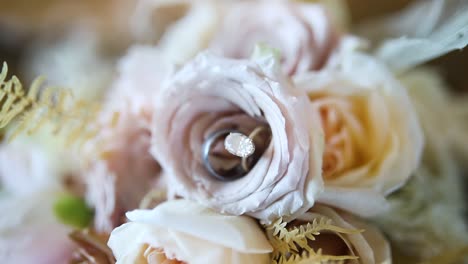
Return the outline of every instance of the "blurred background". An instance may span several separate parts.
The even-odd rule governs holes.
[[[461,92],[468,91],[468,78],[466,69],[468,69],[468,49],[466,48],[460,51],[455,51],[431,62],[431,64],[439,68],[444,77],[450,86],[457,92]],[[415,1],[411,0],[401,0],[383,1],[361,0],[346,0],[351,14],[351,21],[354,25],[360,23],[370,18],[388,14],[393,12],[397,12]]]
[[[130,23],[138,0],[40,0],[0,0],[0,62],[7,61],[9,68],[9,73],[17,75],[26,87],[39,75],[45,75],[51,83],[72,88],[79,87],[78,96],[90,99],[99,98],[109,85],[114,73],[116,61],[124,55],[130,45],[138,43],[156,43],[158,38],[152,36],[147,39],[136,37]],[[430,62],[439,71],[454,93],[468,96],[468,47],[463,50],[455,51]],[[346,25],[350,28],[377,17],[397,12],[411,4],[415,0],[395,0],[387,1],[365,0],[344,0],[349,10],[349,16],[345,15]],[[164,21],[165,17],[154,18],[154,24]],[[313,1],[337,2],[342,0],[308,0]],[[171,10],[167,10],[166,16],[177,15]],[[468,183],[465,179],[465,185],[468,191]],[[465,163],[467,175],[468,167]]]
[[[136,4],[136,0],[102,0],[98,1],[88,0],[75,1],[71,0],[44,0],[40,1],[24,0],[0,0],[1,7],[0,14],[0,60],[9,62],[10,72],[19,76],[21,80],[28,83],[39,74],[43,74],[53,79],[60,75],[60,85],[68,85],[72,80],[74,86],[89,86],[85,92],[87,96],[96,96],[99,92],[97,86],[106,85],[106,78],[110,78],[111,73],[107,72],[118,57],[125,53],[127,47],[136,41],[130,31],[129,21]],[[371,0],[346,0],[350,13],[350,19],[352,26],[371,18],[398,11],[412,2],[412,0],[377,1]],[[430,63],[440,68],[443,75],[454,90],[458,92],[468,91],[468,77],[463,71],[468,68],[468,49],[462,51],[456,51]],[[87,79],[76,80],[76,76],[70,77],[70,68],[74,71],[83,71]]]

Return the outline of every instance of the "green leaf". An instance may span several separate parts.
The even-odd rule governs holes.
[[[84,228],[88,226],[91,222],[93,218],[93,211],[86,203],[83,198],[79,197],[69,194],[62,194],[57,200],[54,205],[53,210],[56,217],[63,223],[70,226],[77,228]]]
[[[254,48],[253,54],[252,55],[252,59],[257,59],[269,57],[270,57],[276,60],[278,63],[281,57],[281,52],[277,49],[267,45],[268,44],[262,43],[257,43]]]

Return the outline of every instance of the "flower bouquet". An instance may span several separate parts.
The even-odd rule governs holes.
[[[461,171],[464,154],[468,153],[467,100],[453,96],[436,70],[421,64],[468,44],[468,4],[463,1],[418,1],[399,14],[363,25],[353,33],[347,28],[343,3],[338,1],[236,1],[140,0],[130,21],[136,40],[156,40],[153,45],[133,44],[119,60],[111,83],[102,98],[93,100],[75,95],[70,89],[55,86],[38,77],[26,90],[15,76],[9,78],[6,62],[0,75],[0,127],[4,127],[5,140],[0,146],[0,211],[0,263],[166,263],[206,264],[211,263],[299,264],[314,263],[462,263],[468,254],[468,232],[465,226]]]

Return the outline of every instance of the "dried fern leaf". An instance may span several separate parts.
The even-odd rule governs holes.
[[[322,217],[313,220],[313,221],[296,226],[288,227],[288,223],[284,222],[281,218],[275,221],[271,224],[265,227],[268,238],[273,248],[273,263],[280,264],[317,263],[341,263],[348,260],[355,260],[359,257],[348,255],[339,256],[323,255],[321,249],[314,249],[310,247],[309,242],[317,239],[320,234],[324,232],[330,233],[331,232],[340,235],[358,234],[364,230],[347,229],[334,225],[332,220],[326,217]]]
[[[277,264],[341,264],[351,260],[357,260],[359,257],[351,256],[341,256],[323,255],[321,251],[319,250],[312,253],[310,252],[305,252],[301,255],[294,255],[287,259],[283,256]]]
[[[73,144],[81,146],[88,140],[95,137],[102,127],[110,124],[104,124],[98,125],[97,119],[100,112],[100,106],[96,103],[89,102],[82,100],[76,100],[70,90],[58,87],[48,87],[42,88],[44,83],[44,78],[40,77],[33,81],[27,93],[19,80],[16,76],[12,76],[10,80],[7,80],[8,66],[4,62],[0,75],[0,128],[3,128],[12,123],[13,120],[17,120],[16,124],[9,137],[9,142],[22,133],[33,134],[46,125],[50,125],[54,128],[52,132],[65,138],[67,147]],[[115,116],[110,127],[117,123],[118,115]]]
[[[70,239],[76,244],[76,248],[72,259],[70,263],[82,264],[86,263],[101,264],[108,264],[115,263],[115,258],[113,254],[111,249],[107,246],[108,234],[100,234],[93,230],[86,229],[84,230],[75,230],[69,234]]]

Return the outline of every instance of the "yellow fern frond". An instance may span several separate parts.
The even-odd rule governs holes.
[[[278,264],[320,263],[340,263],[349,260],[354,260],[358,257],[349,255],[339,256],[323,255],[321,249],[314,249],[310,247],[309,242],[317,239],[317,236],[324,232],[330,233],[331,232],[341,236],[344,234],[356,234],[361,232],[364,230],[347,229],[334,225],[332,220],[326,217],[322,217],[309,222],[296,226],[288,227],[288,223],[284,222],[281,218],[275,221],[270,225],[265,227],[267,234],[269,240],[274,249],[273,254],[273,263]]]
[[[10,80],[7,80],[8,66],[4,62],[0,75],[0,128],[4,128],[16,119],[16,126],[13,130],[8,139],[12,140],[22,133],[32,134],[36,132],[47,124],[51,125],[54,128],[52,132],[65,138],[67,146],[75,143],[81,146],[85,142],[96,135],[100,128],[95,121],[100,111],[100,105],[82,100],[76,100],[70,90],[58,87],[43,87],[45,78],[41,77],[35,79],[26,93],[20,81],[16,76],[12,76]],[[117,123],[117,120],[112,120],[113,125]]]
[[[343,264],[350,260],[357,260],[359,257],[351,256],[343,256],[323,255],[320,249],[316,251],[313,250],[309,251],[305,251],[301,254],[290,255],[289,259],[284,256],[279,257],[281,258],[275,263],[279,264]]]

